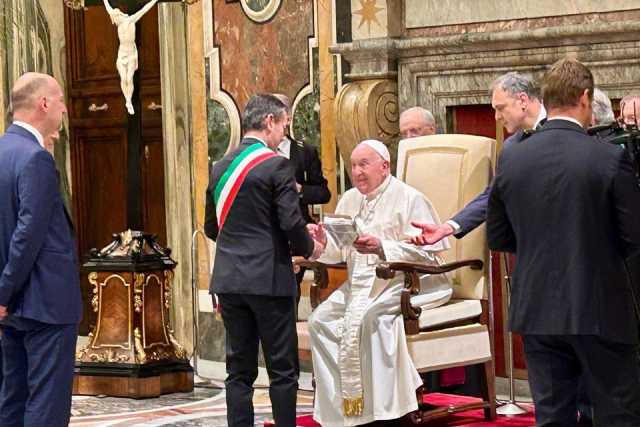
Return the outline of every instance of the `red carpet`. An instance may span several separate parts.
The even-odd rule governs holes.
[[[428,427],[443,427],[447,426],[466,427],[488,427],[492,426],[505,427],[526,427],[535,426],[535,421],[533,411],[524,415],[512,417],[500,416],[494,421],[485,421],[483,410],[472,410],[451,415],[448,417],[435,420],[428,423]],[[454,404],[469,403],[477,400],[475,398],[437,393],[430,393],[425,398],[425,402],[434,405],[442,406]],[[304,427],[322,427],[314,421],[311,415],[297,417],[297,426]],[[275,425],[270,423],[264,423],[265,427],[272,427]],[[413,424],[408,422],[403,425],[409,426]]]

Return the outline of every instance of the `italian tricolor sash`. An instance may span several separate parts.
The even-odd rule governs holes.
[[[267,148],[261,143],[256,143],[251,145],[236,157],[225,171],[215,188],[214,195],[219,232],[222,228],[226,218],[242,184],[250,170],[267,159],[277,156],[274,152]]]

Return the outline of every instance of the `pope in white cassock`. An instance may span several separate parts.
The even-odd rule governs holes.
[[[416,389],[423,383],[408,353],[400,307],[400,295],[405,281],[400,274],[390,281],[376,278],[375,267],[380,260],[441,264],[438,253],[449,248],[446,238],[433,246],[416,246],[406,241],[418,231],[410,225],[410,221],[438,223],[438,217],[430,202],[422,193],[390,175],[390,157],[386,146],[379,141],[367,140],[357,145],[351,156],[352,179],[355,187],[344,193],[337,206],[336,214],[352,215],[358,225],[359,237],[352,245],[340,247],[329,235],[325,251],[318,261],[331,264],[347,261],[349,279],[312,313],[308,321],[316,386],[314,419],[325,427],[358,425],[375,421],[399,418],[417,408]],[[413,305],[427,309],[442,305],[450,299],[453,290],[446,275],[426,275],[421,278],[421,293],[411,298]]]

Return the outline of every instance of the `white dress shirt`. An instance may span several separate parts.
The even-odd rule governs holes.
[[[576,124],[582,128],[584,127],[578,120],[572,117],[564,116],[555,116],[547,119],[549,120],[547,121],[556,120],[563,120],[571,122]]]
[[[290,159],[290,153],[291,141],[289,138],[285,136],[283,140],[280,143],[277,148],[277,154],[284,157],[288,159]]]

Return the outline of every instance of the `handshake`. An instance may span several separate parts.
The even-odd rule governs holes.
[[[308,258],[311,260],[317,260],[323,253],[327,243],[327,237],[324,229],[322,224],[308,224],[307,229],[314,242],[314,249],[312,255]]]

